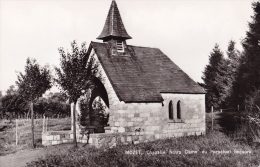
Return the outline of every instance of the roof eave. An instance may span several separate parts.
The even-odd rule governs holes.
[[[150,101],[152,100],[146,101],[142,100],[140,101],[123,101],[126,103],[161,103],[165,100],[160,100],[156,101],[158,100]]]
[[[119,38],[127,40],[128,39],[132,39],[132,37],[130,36],[119,36],[109,35],[103,36],[105,35],[101,35],[99,36],[95,39],[104,40],[108,38]]]
[[[207,94],[207,92],[206,91],[196,92],[183,92],[169,91],[162,91],[159,93],[168,93],[181,94]]]

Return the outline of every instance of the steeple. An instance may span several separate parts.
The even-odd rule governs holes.
[[[107,17],[106,20],[104,27],[101,33],[97,38],[103,40],[104,42],[112,39],[117,40],[121,40],[123,41],[127,39],[131,39],[132,37],[127,34],[129,33],[127,33],[123,23],[115,0],[113,0]]]

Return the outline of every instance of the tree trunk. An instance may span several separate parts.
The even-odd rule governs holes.
[[[29,119],[29,114],[31,109],[29,107],[27,114],[27,119]]]
[[[73,111],[73,142],[76,148],[77,148],[77,144],[76,133],[76,102],[74,102]]]
[[[32,126],[32,148],[35,148],[34,139],[34,117],[33,106],[33,102],[30,102],[31,104],[30,103],[31,107],[31,116],[32,124],[31,122]]]

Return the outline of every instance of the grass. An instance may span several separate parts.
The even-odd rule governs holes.
[[[220,113],[218,112],[213,114],[214,123],[213,126],[213,130],[211,130],[211,114],[206,114],[207,131],[205,136],[192,136],[173,139],[167,139],[133,145],[120,145],[114,148],[108,148],[102,147],[97,149],[88,145],[79,144],[79,148],[75,149],[70,143],[59,147],[59,151],[55,151],[55,153],[49,154],[43,159],[39,159],[26,165],[29,166],[72,166],[132,166],[204,166],[259,166],[260,162],[259,158],[260,153],[259,144],[250,144],[244,140],[236,140],[239,138],[243,137],[240,122],[233,117],[239,115],[236,113]],[[26,150],[31,148],[31,120],[24,120],[19,120],[18,128],[19,130],[19,142],[17,146],[15,144],[15,122],[11,122],[6,120],[0,120],[0,156],[16,152],[22,150]],[[48,130],[70,130],[70,118],[66,118],[64,119],[50,119],[48,122]],[[35,119],[35,137],[36,147],[42,147],[41,143],[42,119]],[[233,150],[249,151],[252,153],[235,153]],[[214,152],[212,151],[222,151],[220,150],[231,151],[228,153]],[[197,151],[197,153],[187,154],[188,150],[193,151]],[[129,154],[131,150],[133,153],[138,153],[139,149],[141,154]],[[175,154],[178,150],[182,154]],[[161,155],[160,153],[166,153]]]
[[[225,132],[231,133],[231,131],[235,132],[237,126],[226,131],[226,127],[233,126],[233,120],[232,113],[228,119],[225,114],[217,113],[213,114],[214,121],[213,130],[211,130],[211,114],[206,114],[207,130],[207,134],[203,136],[192,136],[173,139],[166,139],[134,145],[120,145],[114,148],[108,148],[102,147],[98,149],[86,145],[82,145],[77,149],[74,148],[64,149],[57,153],[49,154],[46,158],[35,161],[28,164],[29,167],[34,166],[61,166],[65,167],[82,166],[132,166],[130,167],[139,166],[199,166],[236,166],[240,167],[251,166],[259,166],[260,162],[259,158],[260,152],[259,145],[248,145],[248,143],[242,142],[238,142]],[[136,151],[133,153],[140,153],[136,150],[140,150],[141,154],[128,154],[128,151]],[[182,154],[171,154],[171,151],[180,151]],[[187,150],[193,151],[197,151],[197,153],[187,154]],[[235,153],[234,150],[240,150],[240,153]],[[223,153],[223,151],[231,151],[228,153]],[[166,153],[162,155],[157,153],[162,153]],[[216,151],[220,151],[218,155]],[[251,153],[244,153],[247,151]]]
[[[0,156],[6,155],[9,154],[14,153],[21,150],[32,148],[31,129],[31,120],[24,119],[20,119],[19,121],[18,119],[18,145],[16,145],[15,127],[16,128],[15,120],[9,121],[11,120],[0,120]],[[48,122],[48,130],[66,130],[70,129],[70,118],[64,118],[62,119],[49,119]],[[42,119],[35,119],[34,122],[34,135],[36,148],[39,147],[43,147],[41,143],[42,142],[41,135],[42,131],[43,121]]]
[[[65,167],[82,166],[131,166],[194,166],[239,166],[243,167],[248,166],[257,166],[260,162],[258,157],[260,153],[259,150],[254,150],[250,147],[246,145],[242,145],[230,140],[229,138],[222,133],[215,131],[217,132],[212,132],[204,136],[199,136],[183,137],[175,139],[168,139],[134,145],[123,145],[112,148],[102,148],[98,149],[87,146],[82,146],[77,149],[71,148],[68,150],[63,150],[58,153],[48,155],[45,159],[41,159],[31,163],[27,166],[61,166]],[[252,151],[250,154],[240,154],[234,153],[234,150]],[[226,154],[215,154],[211,151],[220,151],[223,150],[232,152]],[[142,154],[127,154],[127,151],[132,151],[134,150],[140,150]],[[148,153],[157,153],[160,151],[166,153],[163,155],[152,155]],[[187,150],[194,151],[199,151],[195,154],[186,154]],[[181,154],[171,154],[170,151],[181,151]],[[202,151],[206,151],[207,153],[202,153]]]
[[[249,145],[253,147],[259,147],[259,141],[260,141],[259,137],[260,132],[259,125],[253,124],[248,122],[247,115],[245,112],[225,112],[219,113],[221,112],[217,112],[213,114],[214,123],[213,128],[215,131],[219,131],[223,133],[228,136],[231,140],[235,140],[237,142],[243,143]],[[207,114],[207,120],[208,130],[211,129],[211,114]]]

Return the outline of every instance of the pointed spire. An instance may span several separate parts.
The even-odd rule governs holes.
[[[114,37],[114,38],[123,39],[131,39],[132,37],[128,35],[125,28],[120,15],[117,5],[115,1],[116,0],[112,0],[112,4],[111,4],[109,12],[103,29],[101,33],[97,38],[98,39],[107,40],[105,39],[110,39]]]

